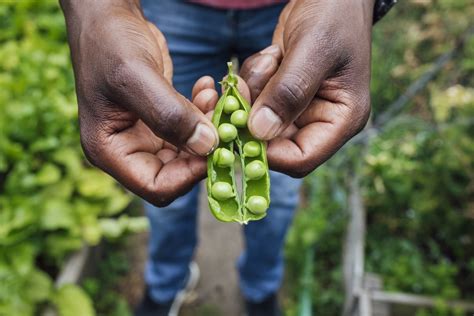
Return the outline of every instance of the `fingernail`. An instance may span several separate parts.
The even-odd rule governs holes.
[[[260,54],[275,54],[279,53],[280,49],[278,45],[276,44],[275,44],[268,47],[261,51],[260,50]]]
[[[261,55],[263,56],[259,57],[258,62],[254,65],[253,70],[258,73],[264,72],[266,69],[270,67],[272,63],[272,59],[273,59],[271,55]]]
[[[186,144],[194,153],[204,156],[208,154],[213,151],[213,150],[217,145],[217,134],[212,128],[207,125],[203,123],[199,123],[196,127],[194,132],[188,140]]]
[[[282,122],[279,116],[272,111],[269,107],[264,106],[260,108],[251,116],[249,125],[251,126],[252,132],[254,136],[260,139],[264,140],[268,140],[276,136],[276,134],[279,130],[282,125]]]

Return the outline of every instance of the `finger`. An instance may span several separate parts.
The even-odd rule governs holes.
[[[163,61],[163,68],[164,76],[171,85],[172,81],[173,71],[173,66],[170,54],[168,48],[166,40],[164,36],[153,23],[147,21],[147,25],[150,30],[155,38],[157,43],[160,48],[161,53]]]
[[[258,97],[265,86],[277,70],[282,57],[280,48],[276,45],[272,45],[260,52],[248,58],[243,64],[240,71],[241,77],[245,80],[249,87],[251,96],[252,103]]]
[[[303,126],[296,131],[293,135],[287,138],[278,137],[268,143],[268,157],[270,166],[274,169],[297,177],[301,177],[306,175],[328,159],[351,138],[361,130],[366,124],[370,111],[368,107],[359,107],[359,110],[355,110],[345,105],[332,103],[325,100],[316,99],[305,112],[301,119],[296,120],[297,125]],[[313,121],[309,121],[310,117]]]
[[[215,84],[214,79],[210,76],[204,76],[200,78],[199,78],[194,85],[192,91],[192,100],[194,100],[196,95],[202,90],[207,89],[215,89]]]
[[[285,50],[284,43],[284,38],[283,40],[285,25],[288,17],[292,9],[296,2],[297,1],[290,1],[285,7],[280,14],[278,22],[274,32],[273,35],[272,43],[278,45],[284,54]]]
[[[316,122],[305,127],[297,132],[292,139],[278,137],[269,142],[267,153],[270,167],[274,170],[288,174],[294,177],[304,177],[332,156],[349,138],[341,136],[345,131],[339,126],[324,122]]]
[[[250,92],[249,88],[247,84],[243,78],[237,75],[234,77],[237,77],[237,88],[239,92],[246,101],[250,103],[251,98],[250,96]],[[223,94],[224,92],[224,86],[223,84],[221,88],[222,92]],[[222,79],[225,80],[226,80],[227,76],[226,76]]]
[[[193,102],[202,112],[206,114],[210,111],[214,109],[217,103],[218,99],[218,95],[216,90],[214,89],[207,88],[207,89],[202,90],[197,94],[193,100]]]
[[[135,152],[123,157],[114,156],[110,157],[110,162],[114,169],[105,170],[131,191],[148,201],[157,206],[164,206],[170,203],[176,198],[188,192],[194,185],[205,177],[207,168],[205,158],[192,155],[186,158],[180,158],[171,160],[165,163],[157,156],[151,153],[143,152]]]
[[[310,104],[298,118],[295,122],[295,125],[301,128],[314,122],[325,122],[332,123],[336,122],[349,114],[351,110],[346,104],[333,102],[317,97]]]
[[[213,120],[212,119],[214,112],[214,110],[212,110],[206,113],[206,118],[207,116],[209,120]]]
[[[160,150],[156,155],[163,163],[164,164],[166,164],[176,158],[178,154],[176,151],[169,149],[164,148]]]
[[[85,150],[86,153],[97,153],[87,157],[91,162],[105,171],[131,191],[153,204],[159,206],[167,205],[177,197],[187,192],[199,181],[206,176],[206,158],[193,155],[189,155],[185,158],[180,158],[174,150],[163,147],[164,141],[155,136],[143,122],[138,121],[135,125],[121,132],[111,135],[99,136],[100,142],[94,150]],[[89,146],[85,143],[85,149]]]
[[[299,116],[303,112],[315,95],[322,82],[326,77],[332,64],[332,57],[328,56],[327,52],[322,52],[316,47],[305,47],[310,39],[306,40],[301,39],[297,41],[299,47],[293,46],[285,55],[280,66],[275,74],[268,82],[255,102],[249,117],[249,128],[252,134],[257,138],[265,140],[270,140],[277,136]]]
[[[125,107],[135,113],[156,135],[178,147],[198,155],[206,155],[211,152],[218,142],[217,132],[209,119],[194,105],[188,100],[179,94],[175,90],[155,68],[141,61],[128,61],[110,74],[107,79],[109,98],[115,103]]]

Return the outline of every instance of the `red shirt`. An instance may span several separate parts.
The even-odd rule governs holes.
[[[190,0],[188,1],[217,8],[226,9],[252,9],[259,8],[270,5],[279,3],[288,2],[285,0]]]

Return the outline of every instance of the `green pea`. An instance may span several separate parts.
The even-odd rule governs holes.
[[[259,156],[261,152],[261,148],[259,143],[255,141],[249,141],[244,145],[243,150],[244,154],[248,157],[255,157]]]
[[[233,165],[235,161],[235,156],[233,152],[225,148],[219,148],[214,152],[213,157],[213,163],[219,166],[220,167],[227,167]]]
[[[263,176],[264,176],[266,172],[266,168],[263,162],[259,160],[255,160],[251,162],[245,167],[245,174],[247,178],[251,180],[255,180],[259,179]]]
[[[220,125],[218,129],[218,133],[221,140],[225,142],[229,142],[233,140],[237,137],[237,132],[238,134],[236,127],[233,125],[228,123],[224,123]]]
[[[226,200],[234,196],[234,195],[231,184],[224,182],[217,182],[212,185],[211,192],[212,196],[216,199],[220,201]]]
[[[226,114],[230,114],[240,108],[240,104],[237,98],[231,95],[230,95],[226,97],[223,110]]]
[[[234,221],[245,225],[250,221],[259,220],[266,216],[267,210],[270,204],[270,180],[265,143],[254,138],[248,128],[248,121],[251,107],[237,89],[238,79],[233,73],[232,64],[228,63],[229,73],[222,83],[224,91],[216,105],[212,121],[218,132],[221,145],[207,158],[207,176],[206,186],[208,194],[209,209],[217,219],[226,222]],[[237,176],[241,172],[242,181],[240,186],[237,180]]]
[[[231,123],[237,127],[245,127],[247,123],[248,115],[246,111],[242,110],[238,110],[234,112],[233,112],[230,119]]]
[[[264,197],[260,196],[252,196],[248,199],[246,207],[253,213],[256,214],[263,214],[268,208],[268,203],[267,201]]]

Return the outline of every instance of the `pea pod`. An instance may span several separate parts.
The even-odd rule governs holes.
[[[237,222],[245,224],[252,220],[258,220],[265,217],[270,201],[270,181],[266,151],[266,144],[254,138],[247,128],[247,120],[250,110],[250,106],[237,90],[237,79],[232,70],[232,63],[228,63],[229,71],[227,79],[222,82],[225,90],[218,102],[214,111],[212,121],[219,133],[220,141],[218,148],[208,158],[208,177],[207,181],[208,199],[210,210],[217,219],[226,222]],[[236,172],[239,168],[242,172],[242,181],[241,190],[239,190],[236,181]]]

